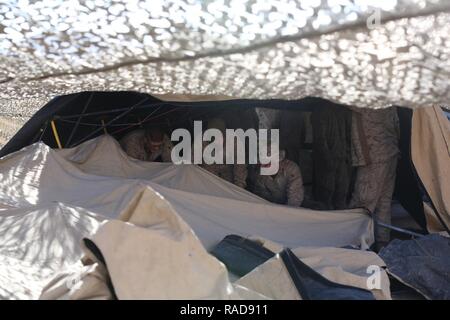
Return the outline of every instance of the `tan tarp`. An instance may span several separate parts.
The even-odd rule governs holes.
[[[144,189],[120,215],[120,219],[129,223],[113,220],[102,226],[92,238],[104,257],[109,271],[101,264],[88,265],[71,274],[65,273],[58,275],[44,288],[41,299],[111,299],[112,295],[106,284],[108,275],[119,299],[248,299],[301,299],[287,271],[277,256],[233,284],[229,282],[224,266],[211,256],[207,254],[191,230],[186,224],[161,197],[149,189]],[[379,287],[372,290],[376,299],[390,299],[389,279],[383,268],[385,264],[374,252],[335,248],[314,248],[300,247],[293,251],[305,263],[331,281],[364,289],[368,288],[367,282],[372,273],[368,268],[379,267]],[[271,250],[278,253],[282,247],[270,241],[255,238]],[[84,260],[99,262],[88,249]]]
[[[106,284],[107,278],[110,278],[116,297],[121,300],[130,299],[241,299],[240,292],[246,291],[245,298],[260,299],[261,295],[252,293],[241,287],[237,292],[229,281],[226,267],[207,252],[190,228],[161,196],[149,188],[144,188],[120,215],[119,220],[112,220],[101,226],[92,239],[105,260],[105,264],[101,263],[89,249],[84,259],[88,265],[79,272],[66,277],[58,275],[43,291],[42,299],[112,299],[111,293]],[[74,279],[70,288],[65,285],[70,278]]]
[[[52,203],[39,206],[4,210],[0,210],[0,299],[37,299],[43,287],[55,273],[65,270],[70,274],[82,266],[76,264],[83,252],[80,244],[82,238],[91,235],[105,218],[79,207],[73,207],[59,203]]]
[[[439,106],[418,109],[413,112],[411,144],[411,157],[418,174],[424,186],[429,194],[434,205],[440,216],[446,225],[450,228],[450,185],[449,181],[450,175],[450,123]],[[431,231],[436,231],[436,217],[432,218],[432,210],[426,209],[427,222],[434,226]]]
[[[370,288],[376,299],[385,300],[391,300],[390,289],[390,281],[384,269],[386,264],[375,252],[326,247],[319,248],[311,247],[300,247],[293,250],[293,253],[298,257],[307,265],[329,280],[339,284],[351,286],[367,290],[369,289],[368,282],[371,286]],[[286,268],[278,254],[276,256],[254,270],[237,281],[235,283],[257,292],[271,299],[277,299],[300,300],[302,299],[295,286]],[[273,243],[268,245],[263,244],[268,247],[274,252],[280,252],[283,248]],[[379,279],[375,280],[378,275]]]
[[[122,299],[214,299],[239,298],[234,294],[234,290],[228,279],[226,268],[212,256],[208,254],[188,225],[178,216],[168,202],[148,187],[135,197],[121,214],[119,219],[127,221],[112,220],[101,226],[92,239],[105,261],[104,265],[89,249],[85,250],[87,254],[84,259],[86,266],[77,273],[57,276],[43,291],[42,299],[112,299],[112,294],[106,283],[110,277],[117,298]]]
[[[126,157],[113,137],[103,136],[70,150],[55,151],[40,143],[25,148],[0,160],[0,228],[5,231],[0,234],[0,251],[1,261],[10,261],[8,266],[0,264],[2,269],[8,269],[8,273],[2,273],[0,292],[2,298],[36,298],[48,277],[64,270],[81,258],[80,239],[93,234],[101,221],[117,218],[137,195],[148,187],[169,202],[174,211],[190,226],[205,248],[209,250],[225,236],[232,233],[244,236],[258,236],[291,248],[302,246],[318,246],[338,247],[348,245],[361,245],[365,247],[373,242],[373,221],[363,211],[357,210],[322,212],[271,204],[195,166],[179,166],[168,164],[140,162]],[[6,289],[20,286],[26,277],[31,277],[22,292]],[[71,248],[73,254],[67,254],[65,247]],[[23,270],[34,269],[32,276]]]

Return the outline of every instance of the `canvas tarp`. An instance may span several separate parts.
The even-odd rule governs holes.
[[[433,107],[414,110],[412,123],[411,150],[411,157],[419,177],[428,193],[439,217],[446,226],[450,229],[450,185],[447,180],[450,176],[450,123],[446,118],[441,108],[437,106]],[[431,226],[436,226],[435,219],[432,210],[425,210],[427,221]],[[433,227],[431,231],[436,231],[436,227]]]
[[[387,272],[404,284],[412,288],[428,299],[435,300],[450,300],[450,238],[435,234],[433,234],[415,239],[404,241],[396,239],[389,243],[389,245],[382,249],[379,256],[386,262],[387,268]]]
[[[292,251],[304,263],[327,279],[333,282],[362,289],[368,290],[368,281],[371,285],[371,290],[377,300],[390,300],[390,281],[384,269],[386,266],[382,259],[373,252],[343,248],[323,247],[319,248],[315,247],[298,247]],[[279,255],[274,257],[240,279],[236,283],[270,298],[277,299],[300,300],[301,297]],[[280,245],[264,239],[257,239],[266,247],[272,251],[278,253],[283,249]],[[374,275],[376,271],[376,274],[372,283],[370,276]]]
[[[127,207],[137,194],[148,187],[170,203],[174,210],[193,230],[208,251],[228,234],[238,234],[245,237],[255,235],[278,243],[284,246],[294,248],[301,246],[324,246],[339,247],[349,245],[367,246],[373,242],[373,221],[363,210],[355,210],[322,212],[270,204],[246,191],[238,188],[193,165],[176,166],[171,164],[145,163],[128,158],[122,151],[116,140],[109,136],[103,136],[70,150],[55,151],[40,143],[25,148],[0,160],[0,225],[5,231],[1,235],[5,240],[0,242],[0,256],[5,257],[2,261],[20,261],[14,262],[0,285],[4,289],[19,285],[22,271],[19,267],[36,269],[34,282],[26,284],[28,288],[42,288],[42,281],[48,279],[47,275],[61,271],[78,260],[81,255],[80,240],[94,233],[100,221],[114,219]],[[15,291],[3,293],[2,298],[19,298]],[[36,289],[19,296],[36,298]],[[64,247],[72,248],[73,255],[67,254]],[[39,272],[48,265],[49,273]],[[8,227],[13,223],[15,228]]]
[[[228,279],[225,267],[205,251],[192,231],[187,225],[160,196],[147,188],[133,200],[118,218],[129,223],[113,220],[102,226],[92,239],[104,259],[104,264],[100,263],[91,250],[85,250],[87,265],[71,273],[63,273],[54,278],[44,289],[41,299],[182,299],[211,299],[300,299],[298,294],[287,272],[280,272],[282,268],[278,258],[272,260],[232,285]],[[383,267],[384,263],[375,253],[351,249],[329,248],[297,248],[294,253],[311,267],[333,282],[367,290],[368,272],[369,265]],[[371,292],[379,299],[390,299],[389,280],[385,271],[380,269],[380,288],[374,288]],[[263,241],[272,250],[281,250],[281,246],[267,240],[257,239],[258,242]],[[107,284],[110,279],[111,289]]]
[[[212,299],[239,299],[243,288],[236,291],[230,283],[225,266],[207,252],[191,229],[162,197],[149,188],[143,188],[120,215],[118,220],[112,220],[102,225],[95,234],[84,242],[86,255],[84,259],[86,267],[68,277],[56,277],[43,291],[42,299],[89,299],[93,298],[102,299]],[[252,294],[247,290],[247,298],[258,299],[262,298],[258,293]],[[66,284],[71,277],[73,280],[69,289]]]

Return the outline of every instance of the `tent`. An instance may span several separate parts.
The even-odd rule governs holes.
[[[167,201],[179,217],[185,221],[200,240],[200,247],[210,251],[225,236],[231,234],[264,239],[282,246],[298,248],[295,252],[308,252],[305,248],[358,246],[367,247],[373,242],[373,221],[364,209],[340,211],[314,211],[302,208],[297,209],[272,204],[193,165],[176,165],[164,163],[145,163],[128,158],[115,139],[143,124],[154,123],[177,126],[193,119],[219,114],[226,117],[238,108],[241,112],[239,119],[249,126],[253,125],[254,107],[313,110],[316,103],[332,103],[316,98],[286,101],[280,100],[229,100],[207,101],[204,96],[197,101],[167,101],[144,94],[132,92],[85,92],[55,98],[35,115],[2,150],[3,157],[0,162],[1,186],[1,203],[5,242],[10,244],[1,250],[10,263],[16,263],[20,269],[10,267],[2,286],[17,286],[16,280],[25,270],[37,289],[31,294],[3,293],[4,297],[36,298],[51,274],[71,267],[81,256],[82,248],[79,244],[82,238],[92,236],[103,222],[121,217],[134,200],[147,186]],[[445,181],[439,182],[448,170],[448,122],[439,107],[417,109],[399,108],[403,140],[401,144],[404,168],[400,165],[396,194],[416,219],[423,222],[428,231],[440,231],[448,226],[448,189]],[[348,269],[339,254],[353,256],[363,252],[347,249],[341,253],[330,248],[330,260],[325,265],[312,262],[313,266],[330,277],[329,268],[343,268],[347,271],[332,279],[342,284],[361,285],[365,281],[355,279],[357,269]],[[252,275],[235,284],[244,283],[258,294],[274,298],[298,298],[298,294],[282,295],[286,288],[267,290],[258,279],[263,279],[280,262],[272,261]],[[57,298],[60,289],[57,282],[48,288],[46,297]],[[60,229],[61,236],[69,236],[69,244],[60,244],[51,227]],[[14,239],[28,239],[30,233],[34,235],[33,243],[14,244]],[[94,292],[74,292],[70,297],[90,297]],[[422,200],[423,189],[432,201],[430,209]],[[49,244],[45,250],[36,243],[36,239]],[[118,283],[124,283],[126,293],[128,284],[119,274]],[[374,296],[389,298],[388,290]],[[285,276],[280,283],[289,283]],[[60,255],[67,250],[73,253]],[[139,293],[125,297],[137,297]],[[72,139],[72,145],[65,144]]]
[[[361,209],[323,212],[292,208],[271,204],[193,165],[178,166],[166,163],[147,163],[128,158],[115,139],[108,135],[104,135],[71,149],[53,150],[42,143],[37,143],[2,158],[0,164],[1,186],[1,210],[0,219],[2,243],[0,250],[4,262],[1,284],[3,298],[37,298],[49,277],[73,267],[82,255],[81,238],[91,237],[105,220],[110,221],[135,213],[144,217],[154,217],[155,212],[162,212],[163,217],[169,213],[183,219],[183,230],[189,234],[193,231],[201,243],[201,250],[210,249],[229,233],[263,238],[287,247],[320,247],[369,246],[373,241],[373,223],[366,211]],[[163,232],[161,224],[149,223],[166,236],[177,237],[170,220],[162,219],[170,232]],[[343,268],[331,260],[321,267]],[[162,263],[167,268],[175,268],[179,272],[180,264]],[[345,249],[352,254],[365,254],[361,250]],[[25,287],[18,279],[29,282]],[[138,219],[137,225],[143,225],[142,219]],[[164,242],[160,241],[156,243],[164,248]],[[356,272],[350,265],[349,273]],[[367,256],[368,263],[375,260]],[[149,200],[140,194],[148,194]],[[183,269],[184,276],[190,270]],[[145,243],[139,243],[146,249]]]
[[[224,97],[190,96],[178,96],[174,95],[158,97],[136,92],[84,92],[55,98],[36,113],[18,132],[0,152],[0,157],[34,143],[40,141],[53,148],[63,147],[69,148],[106,133],[110,134],[118,139],[131,131],[144,125],[156,125],[164,127],[169,131],[181,127],[190,128],[193,120],[199,120],[218,115],[226,119],[232,128],[254,128],[258,126],[258,118],[254,108],[281,110],[312,111],[319,105],[327,104],[334,106],[347,107],[321,98],[309,97],[298,100],[256,100],[234,99]],[[449,123],[440,107],[414,109],[403,107],[397,107],[400,121],[401,137],[400,146],[402,154],[399,167],[395,193],[398,199],[424,231],[449,231],[449,190],[442,178],[450,171],[448,157]],[[424,192],[430,200],[429,204],[423,202]],[[439,164],[438,169],[431,167],[426,163]],[[439,189],[433,186],[440,181]],[[240,117],[235,117],[238,110]]]

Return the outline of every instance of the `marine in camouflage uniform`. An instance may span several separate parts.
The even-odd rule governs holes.
[[[161,132],[157,134],[158,138],[156,141],[152,141],[152,130],[141,129],[137,129],[128,134],[120,140],[120,145],[127,154],[129,156],[138,160],[154,162],[154,161],[165,162],[171,162],[171,152],[173,145],[168,136]],[[152,146],[156,143],[156,147]],[[154,132],[159,130],[156,129]]]
[[[245,189],[247,186],[247,180],[248,172],[246,164],[226,164],[226,151],[225,149],[223,164],[205,164],[207,163],[200,164],[200,168],[201,167],[217,176],[238,186]],[[221,131],[225,140],[225,138],[226,136],[226,126],[225,122],[221,119],[217,118],[213,118],[208,121],[208,129],[217,129]],[[224,146],[226,144],[224,140]],[[236,155],[236,148],[235,153]]]
[[[399,155],[399,122],[396,108],[393,107],[380,110],[351,108],[357,113],[355,118],[354,129],[352,142],[356,151],[353,155],[353,162],[355,166],[358,166],[356,176],[355,186],[350,205],[352,207],[364,207],[371,211],[379,221],[389,224],[391,223],[391,203],[395,185],[397,163]],[[384,243],[390,240],[389,230],[381,227],[376,229],[376,238],[380,243]],[[356,122],[360,116],[360,123]]]
[[[304,196],[304,190],[302,176],[298,165],[292,161],[284,158],[284,152],[281,152],[281,160],[279,164],[279,170],[274,176],[258,174],[255,179],[253,192],[263,198],[269,201],[280,204],[286,204],[290,206],[298,207],[302,204]]]

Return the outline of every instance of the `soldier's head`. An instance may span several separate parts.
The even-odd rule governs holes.
[[[164,133],[163,132],[160,128],[156,127],[151,127],[146,130],[147,146],[148,150],[153,153],[157,152],[162,149]]]

